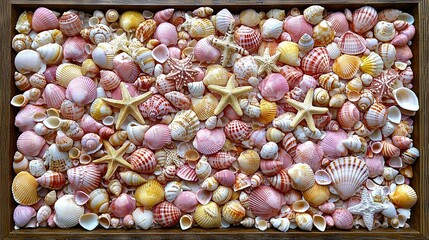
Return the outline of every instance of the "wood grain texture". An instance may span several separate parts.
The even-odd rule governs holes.
[[[0,105],[1,109],[0,120],[0,138],[3,142],[0,146],[0,168],[2,172],[0,176],[0,237],[8,239],[45,238],[59,239],[72,238],[106,239],[130,237],[156,239],[246,239],[250,238],[263,239],[279,239],[296,238],[329,239],[341,237],[341,239],[420,239],[429,238],[429,163],[428,159],[429,149],[429,128],[427,124],[429,120],[429,50],[428,42],[429,36],[429,0],[369,0],[365,1],[355,0],[327,0],[323,1],[305,0],[260,0],[251,2],[244,0],[235,1],[217,0],[163,0],[150,1],[146,0],[0,0],[0,7],[2,36],[0,40],[0,48],[2,55],[0,69],[2,73],[0,83]],[[414,165],[414,177],[411,184],[418,194],[419,201],[412,211],[411,228],[398,230],[390,229],[377,229],[371,232],[361,229],[349,231],[329,230],[325,232],[304,232],[293,230],[287,233],[282,233],[271,229],[265,232],[261,232],[255,229],[238,228],[209,230],[196,228],[184,232],[179,229],[155,229],[147,231],[137,230],[108,230],[100,229],[90,232],[77,228],[67,230],[46,228],[13,230],[12,215],[15,204],[11,195],[10,188],[13,177],[12,162],[18,131],[13,124],[14,115],[18,112],[9,103],[12,96],[16,94],[17,90],[13,83],[13,59],[16,53],[10,47],[12,37],[15,33],[14,24],[22,10],[33,10],[39,6],[45,6],[60,11],[72,8],[77,10],[92,11],[96,9],[106,10],[113,7],[121,11],[138,8],[142,9],[159,10],[171,5],[178,9],[184,9],[189,10],[198,6],[211,6],[217,11],[227,6],[232,12],[237,12],[250,6],[255,9],[266,10],[276,6],[287,9],[297,6],[301,8],[316,3],[326,6],[330,10],[337,10],[345,8],[354,9],[366,4],[373,6],[378,9],[393,7],[412,13],[416,19],[415,25],[417,30],[412,48],[414,55],[412,67],[414,71],[414,89],[418,94],[420,102],[420,111],[416,114],[413,137],[415,146],[419,148],[421,157]]]

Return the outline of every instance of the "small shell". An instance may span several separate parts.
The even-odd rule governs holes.
[[[201,18],[209,17],[213,12],[213,9],[209,7],[200,7],[198,8],[193,11],[193,15]]]
[[[303,34],[299,40],[298,45],[300,52],[305,53],[309,52],[314,46],[314,40],[310,35],[306,34]]]
[[[193,219],[192,215],[188,214],[185,214],[187,215],[183,215],[180,219],[179,221],[180,225],[180,228],[184,231],[189,229],[192,228],[193,223]]]
[[[374,35],[379,41],[384,42],[388,42],[392,40],[395,36],[396,32],[395,29],[394,24],[389,22],[383,21],[379,21],[374,27]]]
[[[164,192],[164,188],[157,182],[153,180],[151,180],[137,188],[135,193],[135,197],[138,202],[144,206],[148,208],[152,208],[155,205],[163,201],[165,195]]]
[[[401,87],[394,90],[393,91],[393,96],[397,104],[403,109],[413,112],[417,111],[419,108],[419,104],[418,99],[416,95],[413,91],[409,89],[404,87]]]
[[[376,49],[376,53],[379,54],[382,59],[384,63],[385,68],[389,68],[393,65],[395,60],[396,60],[396,49],[393,44],[388,43],[384,43],[379,45],[378,46]]]
[[[23,74],[25,74],[33,72],[43,73],[46,69],[46,65],[38,52],[28,49],[26,49],[19,52],[18,53],[15,58],[14,63],[15,67],[17,71]]]
[[[265,21],[261,28],[262,38],[267,39],[278,39],[281,34],[283,30],[283,22],[277,19],[273,18],[269,18],[269,19]]]
[[[144,21],[144,17],[143,16],[140,12],[134,11],[127,11],[123,13],[122,13],[119,20],[119,24],[122,29],[127,32],[132,32],[136,30],[140,23]]]
[[[169,128],[171,132],[171,135],[172,139],[186,142],[192,140],[190,139],[194,138],[197,133],[199,129],[199,125],[200,123],[197,116],[195,112],[191,110],[184,110],[179,112],[178,112],[172,122],[170,123]]]
[[[188,32],[190,36],[190,37],[198,39],[200,38],[204,38],[215,34],[215,29],[213,24],[210,20],[205,18],[201,19],[200,18],[196,18],[192,23]]]
[[[314,184],[314,174],[311,168],[308,164],[302,163],[298,163],[293,165],[291,166],[293,167],[289,168],[288,173],[292,181],[292,187],[301,191],[304,191],[310,189]]]
[[[315,25],[321,22],[324,17],[326,17],[327,13],[327,11],[324,7],[317,5],[312,5],[304,10],[303,14],[306,21],[313,25]]]
[[[64,174],[56,172],[50,171],[48,171],[45,173],[40,177],[36,179],[40,186],[50,189],[57,190],[61,189],[64,185],[65,185],[66,181]]]
[[[139,186],[147,182],[142,176],[135,172],[131,171],[123,171],[125,172],[120,172],[119,174],[124,183],[130,186]]]
[[[366,50],[366,43],[364,38],[350,31],[348,31],[342,35],[338,42],[338,45],[342,53],[347,54],[354,55],[358,55],[362,53]]]
[[[169,21],[172,16],[174,12],[174,10],[173,8],[169,8],[167,9],[166,9],[156,12],[154,16],[153,17],[155,21],[159,24],[160,23]]]
[[[313,219],[311,215],[307,213],[299,213],[298,215],[297,213],[295,220],[298,227],[302,230],[307,231],[311,231],[311,230],[313,226]]]
[[[328,73],[330,68],[329,59],[329,55],[327,49],[322,47],[316,47],[318,48],[314,48],[304,56],[301,62],[301,67],[304,73],[310,75],[316,75],[326,73]],[[319,63],[317,64],[314,63]]]
[[[372,7],[368,6],[365,6],[358,9],[353,12],[353,18],[351,23],[351,27],[356,33],[361,34],[362,34],[373,28],[376,23],[377,23],[378,17],[377,11]]]
[[[218,186],[213,192],[212,200],[218,204],[220,205],[224,204],[230,200],[232,196],[233,192],[233,189],[229,187],[222,186]]]
[[[370,55],[366,56],[365,55],[362,59],[362,62],[360,66],[360,68],[363,72],[368,74],[372,76],[372,77],[376,77],[380,75],[383,70],[383,63],[384,65],[382,58],[377,54],[373,52],[371,52]]]
[[[89,231],[91,231],[95,229],[98,225],[99,224],[98,215],[94,213],[85,213],[87,214],[83,214],[79,219],[79,224],[85,229]]]
[[[240,12],[239,19],[241,24],[251,27],[258,25],[261,20],[262,16],[259,13],[252,9],[247,9]]]
[[[326,106],[329,104],[330,98],[329,94],[328,93],[325,89],[321,88],[316,88],[314,91],[313,96],[313,100],[317,105],[322,106]]]

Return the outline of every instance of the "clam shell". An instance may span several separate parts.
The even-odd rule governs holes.
[[[346,31],[340,38],[338,42],[338,45],[342,53],[352,55],[358,55],[362,53],[366,50],[366,42],[364,38],[350,31]]]
[[[280,53],[279,61],[292,66],[298,66],[300,65],[299,52],[299,47],[297,43],[293,42],[284,41],[279,44],[278,43],[277,49]]]
[[[314,184],[315,183],[314,178],[314,174],[311,168],[308,164],[302,163],[298,163],[293,165],[291,165],[293,166],[287,170],[288,174],[292,181],[292,187],[298,190],[303,191],[310,189]]]
[[[171,135],[172,139],[180,141],[187,142],[194,138],[197,133],[199,129],[199,125],[200,123],[197,116],[195,112],[191,110],[184,110],[179,112],[178,112],[172,122],[168,126],[171,132]]]
[[[194,219],[195,221],[200,227],[205,228],[216,228],[220,227],[221,221],[221,211],[218,205],[214,202],[209,202],[208,204],[204,205],[198,205],[194,213]]]
[[[188,32],[190,36],[190,37],[198,39],[200,38],[204,38],[215,34],[215,28],[213,24],[209,19],[203,18],[195,18],[192,22],[190,28]]]
[[[255,52],[258,48],[262,41],[261,31],[260,33],[259,29],[254,29],[243,25],[234,32],[234,41],[250,53]]]
[[[222,213],[223,219],[229,223],[233,224],[240,223],[245,216],[245,209],[238,200],[234,200],[227,202],[222,208]]]
[[[54,221],[59,228],[70,228],[75,226],[79,224],[79,220],[80,218],[84,213],[84,207],[82,206],[77,205],[75,201],[74,200],[74,196],[72,195],[64,195],[57,200],[54,206],[55,212],[55,214]]]
[[[83,214],[79,219],[79,224],[85,229],[89,231],[91,231],[95,229],[98,225],[99,224],[98,215],[94,213],[85,213],[87,214]]]
[[[38,184],[36,180],[30,173],[23,171],[17,174],[14,179],[12,183],[12,192],[14,200],[19,204],[24,205],[32,205],[39,201],[40,197],[38,196],[37,191]]]
[[[366,114],[365,117],[366,126],[371,129],[373,129],[381,127],[386,123],[387,119],[387,110],[385,106],[383,104],[379,103],[374,103],[369,109]]]
[[[244,150],[237,159],[238,162],[240,167],[240,170],[247,175],[251,175],[255,173],[259,168],[260,158],[258,154],[258,153],[253,150]]]
[[[155,156],[155,155],[151,150],[144,148],[139,148],[130,155],[127,159],[131,164],[133,169],[134,170],[141,173],[150,173],[154,171],[157,163]]]
[[[411,187],[408,185],[403,184],[403,185],[398,186],[389,196],[393,203],[399,208],[403,208],[408,209],[412,207],[416,204],[417,200],[417,196],[415,190]]]
[[[283,22],[277,19],[273,18],[270,18],[266,20],[262,26],[261,30],[262,38],[267,39],[275,39],[279,38],[283,30]]]
[[[384,64],[382,58],[376,53],[372,52],[367,56],[362,58],[362,64],[361,62],[360,68],[363,72],[368,74],[372,76],[373,77],[378,77],[381,73],[383,70],[383,68]]]
[[[94,81],[91,79],[87,77],[81,76],[83,77],[78,77],[72,80],[68,85],[66,91],[66,98],[74,102],[80,106],[83,106],[88,104],[94,101],[97,96],[97,87]]]
[[[124,30],[124,31],[129,32],[135,31],[140,24],[140,23],[144,21],[144,17],[143,16],[140,12],[134,11],[126,11],[120,15],[119,22],[120,27]]]
[[[91,165],[81,166],[69,169],[67,172],[67,176],[70,183],[73,188],[77,190],[81,190],[87,193],[91,192],[92,191],[97,188],[97,187],[101,181],[101,174],[97,166],[90,164]]]
[[[330,67],[329,60],[330,59],[328,53],[327,49],[322,47],[318,47],[313,49],[305,55],[302,59],[301,63],[301,67],[304,73],[310,75],[316,75],[325,73],[329,72]]]
[[[59,22],[57,18],[54,13],[50,10],[46,8],[42,7],[38,7],[40,8],[37,8],[33,15],[31,22],[31,26],[36,32],[40,32],[45,30],[54,29],[59,27]]]
[[[409,89],[404,87],[401,87],[394,90],[393,91],[393,96],[397,104],[403,109],[413,112],[418,111],[419,107],[419,103],[418,99],[416,95],[413,91]]]
[[[296,16],[288,16],[284,21],[283,28],[285,32],[289,33],[291,37],[293,42],[298,42],[302,35],[306,33],[311,36],[313,31],[313,28],[311,24],[306,21],[304,16],[303,15],[300,15]]]
[[[233,15],[230,13],[228,9],[225,8],[221,10],[212,18],[212,20],[215,26],[216,30],[224,34],[228,31],[230,24],[233,21],[235,24],[235,19]]]
[[[337,74],[340,78],[345,79],[351,79],[355,76],[359,69],[361,62],[360,58],[356,56],[347,55],[345,54],[336,59],[332,67],[333,72]]]
[[[356,33],[361,34],[362,34],[373,28],[377,22],[378,18],[378,15],[376,10],[372,7],[368,6],[365,6],[358,9],[353,12],[353,18],[351,23],[351,27]]]
[[[150,210],[145,209],[142,207],[138,207],[133,211],[132,215],[135,222],[135,225],[145,230],[149,229],[152,225],[154,218],[153,212]]]
[[[145,207],[150,208],[163,201],[165,195],[164,193],[164,189],[161,185],[161,184],[154,180],[149,180],[148,182],[142,185],[136,189],[135,193],[135,197],[137,201]]]
[[[67,87],[70,82],[74,79],[78,77],[82,76],[81,67],[77,65],[69,63],[64,63],[59,65],[56,71],[56,79],[59,84],[64,87]]]
[[[15,67],[17,71],[23,74],[31,73],[32,72],[43,73],[46,69],[46,65],[43,61],[41,55],[37,52],[33,50],[27,49],[20,51],[16,56],[14,61]]]
[[[179,221],[182,214],[181,210],[173,204],[169,202],[164,201],[154,207],[153,212],[154,219],[157,223],[163,227],[167,228],[176,225]]]

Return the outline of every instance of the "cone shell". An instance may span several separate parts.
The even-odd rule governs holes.
[[[304,56],[301,62],[301,67],[304,73],[310,75],[316,75],[326,73],[330,71],[329,57],[327,49],[323,47],[318,47],[313,49]]]
[[[173,204],[165,201],[155,206],[153,210],[154,220],[163,227],[167,228],[176,225],[179,221],[182,214],[181,210]]]
[[[157,181],[151,180],[137,188],[135,193],[135,197],[137,201],[145,207],[147,208],[151,208],[157,204],[163,201],[165,195],[164,192],[164,188]]]
[[[198,205],[194,213],[194,219],[195,221],[200,227],[205,228],[216,228],[220,227],[221,221],[221,211],[218,205],[214,202],[209,202],[208,204],[204,205]]]
[[[262,41],[261,33],[259,29],[255,29],[242,25],[239,29],[235,30],[234,35],[234,41],[250,53],[251,53],[255,52],[258,48]]]
[[[351,23],[351,27],[356,33],[361,34],[365,33],[366,32],[375,26],[376,22],[377,24],[378,16],[377,12],[373,7],[367,6],[365,6],[358,9],[353,12],[353,18]]]
[[[185,110],[178,112],[172,122],[170,123],[169,128],[171,132],[172,139],[176,140],[181,141],[187,142],[194,138],[197,133],[199,129],[199,125],[200,123],[197,116],[195,112],[191,110]]]
[[[14,200],[19,204],[24,205],[32,205],[39,201],[40,198],[37,193],[38,184],[36,180],[30,173],[23,171],[17,174],[14,179],[12,183],[12,192]]]
[[[336,60],[332,66],[332,68],[333,72],[337,74],[340,78],[345,79],[351,79],[355,76],[359,69],[361,62],[360,58],[356,56],[347,55],[345,54],[336,59]]]

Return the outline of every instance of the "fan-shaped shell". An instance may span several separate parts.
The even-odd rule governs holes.
[[[207,129],[200,129],[197,133],[195,137],[193,142],[193,146],[201,153],[206,154],[212,154],[218,152],[223,146],[225,142],[226,137],[224,131],[220,128],[219,128],[211,130]]]
[[[330,62],[330,60],[327,49],[323,47],[318,47],[313,49],[305,55],[301,61],[301,67],[304,73],[310,75],[316,75],[325,73],[329,72],[330,68],[329,60]]]
[[[17,174],[14,179],[12,183],[12,192],[14,200],[19,204],[24,205],[32,205],[39,201],[40,198],[37,193],[38,184],[35,178],[29,173],[25,171],[22,171]]]
[[[283,22],[277,19],[273,18],[268,18],[264,23],[261,28],[262,38],[267,39],[278,39],[281,34],[283,30]]]
[[[258,153],[253,150],[244,150],[237,159],[238,162],[240,167],[240,170],[247,175],[251,175],[255,173],[259,168],[260,158],[258,154]]]
[[[292,66],[298,66],[300,65],[299,52],[299,48],[297,43],[288,41],[282,41],[277,47],[277,51],[281,52],[280,53],[279,61]]]
[[[384,64],[382,59],[377,53],[373,52],[372,52],[367,56],[362,57],[362,62],[360,66],[361,71],[368,74],[372,76],[373,77],[378,77],[381,73],[383,70]]]
[[[258,48],[262,41],[261,33],[258,29],[254,29],[243,25],[234,32],[234,38],[235,42],[246,50],[250,53],[255,52]]]
[[[212,20],[214,23],[216,30],[224,34],[227,32],[231,23],[231,22],[235,23],[235,19],[228,9],[225,8],[221,10],[212,18]]]
[[[325,20],[331,23],[331,27],[335,32],[335,36],[340,37],[349,30],[349,25],[345,15],[343,12],[332,12],[334,13],[330,13],[325,19],[327,19]]]
[[[221,221],[221,211],[218,205],[214,202],[209,202],[208,204],[204,205],[198,205],[194,213],[194,219],[195,221],[200,227],[205,228],[216,228],[220,227]]]
[[[173,204],[169,202],[165,201],[155,206],[153,210],[154,220],[163,227],[167,228],[176,225],[179,221],[182,214],[181,210]]]
[[[145,207],[150,208],[163,201],[165,195],[164,193],[164,189],[161,185],[161,184],[154,180],[151,180],[136,189],[135,196],[136,200]]]
[[[203,18],[195,18],[194,21],[192,21],[190,28],[188,32],[191,37],[199,39],[200,38],[204,38],[215,34],[215,28],[213,24],[209,19]]]
[[[298,42],[302,35],[306,33],[311,36],[313,31],[313,28],[311,24],[306,21],[304,16],[302,15],[299,15],[295,16],[288,16],[284,21],[283,28],[286,32],[290,34],[291,37],[293,42]]]
[[[296,158],[294,159],[296,163],[305,163],[309,165],[313,171],[318,171],[316,170],[320,169],[323,156],[323,151],[321,147],[310,141],[308,141],[298,145],[296,149]]]
[[[267,186],[259,186],[253,190],[250,194],[249,202],[250,206],[250,209],[255,216],[259,216],[265,219],[268,219],[272,217],[277,215],[280,210],[281,206],[285,203],[285,199],[283,195],[271,187]]]
[[[384,126],[387,120],[387,111],[386,107],[383,104],[379,103],[375,103],[370,107],[365,115],[365,122],[367,127],[371,129],[375,129]]]
[[[235,62],[233,66],[233,72],[235,75],[237,80],[246,80],[250,78],[251,77],[257,77],[258,67],[257,63],[252,56],[247,56],[242,58],[241,58],[236,61]]]
[[[45,30],[54,29],[59,27],[59,22],[57,18],[54,13],[50,10],[44,7],[39,7],[35,11],[31,20],[31,26],[36,32],[40,32]]]
[[[358,9],[353,12],[353,16],[351,24],[351,28],[358,34],[362,34],[373,28],[377,22],[378,18],[378,15],[376,10],[372,7],[368,6],[365,6]]]
[[[88,104],[94,101],[94,100],[97,96],[97,87],[94,81],[91,79],[87,77],[81,76],[83,77],[78,77],[72,80],[68,85],[66,91],[66,98],[73,101],[74,102],[80,106],[83,106]]]
[[[154,171],[156,166],[157,162],[155,155],[151,150],[144,148],[140,148],[135,151],[128,157],[128,161],[131,163],[133,170],[134,170],[141,173],[150,173]]]
[[[354,77],[358,71],[361,63],[360,57],[349,55],[344,54],[335,60],[334,65],[333,63],[332,68],[333,72],[337,74],[340,78],[345,79],[350,79]]]
[[[54,222],[55,222],[58,227],[63,228],[70,228],[75,226],[80,223],[79,222],[80,217],[84,214],[84,207],[82,206],[77,205],[77,204],[74,199],[74,195],[64,195],[57,200],[54,206],[55,212]]]
[[[364,38],[350,31],[346,31],[341,37],[338,42],[338,45],[342,53],[352,55],[358,55],[362,53],[366,50],[366,42]]]
[[[318,145],[322,147],[325,156],[334,158],[343,156],[347,156],[348,152],[347,148],[346,148],[342,142],[343,141],[348,138],[347,133],[343,130],[339,130],[337,131],[326,131],[326,136],[320,141],[319,141]]]
[[[80,166],[73,168],[69,169],[67,172],[67,176],[69,181],[71,185],[74,189],[83,191],[87,193],[88,193],[92,191],[97,188],[101,181],[101,175],[100,171],[97,166],[91,164],[89,165],[84,166]]]
[[[247,138],[250,132],[250,128],[245,122],[238,120],[233,120],[225,126],[224,131],[225,129],[225,134],[227,138],[235,142],[240,142]]]

